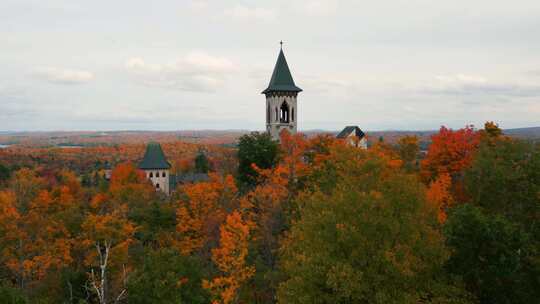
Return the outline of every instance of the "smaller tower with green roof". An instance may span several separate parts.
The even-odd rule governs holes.
[[[291,134],[295,134],[297,131],[298,109],[297,104],[297,94],[303,90],[296,86],[284,55],[282,47],[281,47],[276,64],[274,68],[272,76],[268,86],[262,93],[266,95],[266,126],[267,132],[271,135],[273,139],[279,140],[279,134],[284,129],[288,130]]]
[[[147,145],[145,154],[142,160],[139,164],[138,168],[144,171],[147,177],[152,183],[156,189],[156,191],[161,191],[168,195],[170,192],[170,171],[171,165],[167,160],[159,143],[152,142]]]

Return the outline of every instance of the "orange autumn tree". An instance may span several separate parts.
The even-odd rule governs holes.
[[[134,165],[130,163],[124,163],[116,166],[112,172],[109,190],[110,194],[118,201],[123,201],[126,203],[135,199],[145,202],[149,201],[155,193],[155,190],[147,180],[143,171],[136,169]],[[129,203],[133,205],[133,202]]]
[[[278,165],[278,166],[285,167],[288,172],[289,184],[289,190],[293,190],[295,186],[299,181],[300,178],[308,174],[309,168],[305,161],[305,154],[310,144],[302,133],[291,135],[285,128],[280,135],[281,140],[280,147],[282,158]]]
[[[26,241],[26,233],[20,229],[21,213],[17,210],[16,197],[14,191],[0,191],[0,236],[1,260],[2,264],[8,266],[15,275],[15,279],[21,288],[25,288],[26,278],[22,263],[24,260],[24,256],[21,256],[20,248],[22,250],[23,245]]]
[[[283,155],[280,161],[274,168],[266,169],[261,169],[254,165],[253,168],[258,174],[259,178],[259,184],[241,198],[240,205],[245,212],[250,222],[256,224],[255,237],[269,240],[276,239],[278,232],[280,223],[275,220],[282,219],[281,213],[288,207],[283,205],[291,201],[301,186],[303,179],[308,175],[309,167],[305,160],[305,156],[309,143],[304,138],[303,134],[298,134],[292,135],[285,130],[281,132],[280,152]]]
[[[112,172],[109,187],[107,194],[112,202],[111,204],[117,206],[126,206],[127,209],[126,214],[132,221],[140,220],[145,211],[152,202],[156,201],[158,194],[149,180],[145,177],[145,173],[143,171],[139,170],[131,163],[124,163],[116,166]]]
[[[203,248],[215,233],[225,217],[226,211],[235,207],[235,201],[238,190],[232,176],[228,175],[223,178],[216,174],[210,174],[210,180],[207,182],[203,182],[184,186],[183,191],[185,195],[178,203],[178,208],[176,213],[177,219],[177,246],[182,254],[187,255]]]
[[[17,199],[21,192],[6,191],[0,192],[0,203],[2,207],[0,219],[0,242],[3,248],[1,253],[3,262],[13,274],[19,286],[24,290],[30,291],[41,280],[50,275],[57,275],[58,271],[72,262],[71,249],[73,241],[72,234],[67,227],[80,207],[81,193],[81,188],[75,176],[68,172],[60,172],[59,183],[50,190],[42,189],[32,198],[25,192]],[[25,175],[30,177],[30,181],[24,182],[32,188],[32,171],[25,171]],[[14,178],[19,179],[21,175]]]
[[[250,248],[254,248],[254,258],[258,261],[255,281],[267,278],[275,278],[278,272],[277,265],[277,252],[279,245],[279,238],[286,229],[292,217],[291,215],[296,209],[293,203],[295,196],[302,188],[309,171],[309,166],[307,152],[310,148],[310,142],[301,134],[292,135],[288,132],[282,132],[279,148],[281,157],[279,162],[273,167],[268,169],[262,169],[252,164],[253,170],[257,173],[258,179],[257,185],[241,197],[240,206],[246,220],[250,226],[252,237],[252,244]],[[264,288],[250,287],[247,301],[256,302],[264,302],[272,300],[274,290],[278,283],[276,279],[270,279]],[[310,157],[316,157],[317,152],[313,151]]]
[[[336,144],[340,144],[343,145],[343,142],[328,134],[322,134],[316,136],[312,138],[308,141],[308,146],[305,153],[305,159],[309,164],[313,164],[315,162],[320,162],[322,158],[328,158],[330,151],[330,147]]]
[[[302,178],[306,176],[309,168],[304,158],[308,145],[302,134],[298,134],[292,135],[284,129],[280,134],[281,140],[279,147],[282,157],[279,162],[275,167],[267,169],[258,168],[255,164],[251,165],[259,177],[259,184],[242,198],[240,204],[244,210],[248,211],[248,216],[252,222],[259,224],[263,223],[262,217],[273,210],[280,209],[283,202],[292,198],[300,184]]]
[[[152,187],[146,180],[143,173],[136,169],[133,165],[127,163],[118,166],[113,170],[109,192],[96,194],[92,199],[90,205],[90,210],[82,224],[82,233],[80,237],[80,245],[85,253],[85,263],[90,269],[88,274],[90,289],[96,296],[100,304],[111,302],[117,302],[125,298],[127,291],[126,287],[127,275],[130,270],[128,250],[134,239],[136,227],[128,218],[128,212],[133,199],[150,199],[155,192]]]
[[[435,180],[440,173],[447,173],[451,176],[461,172],[471,164],[474,154],[479,146],[480,138],[479,133],[474,130],[472,126],[467,126],[464,128],[454,131],[443,126],[438,133],[432,136],[432,143],[429,148],[426,158],[421,163],[421,176],[425,182],[429,182]]]
[[[238,291],[241,287],[255,272],[254,267],[246,265],[246,259],[248,254],[248,250],[250,230],[249,226],[242,218],[241,214],[237,211],[234,211],[228,215],[225,222],[220,228],[220,244],[218,248],[212,249],[212,260],[219,270],[221,274],[210,281],[203,281],[203,287],[209,290],[215,299],[212,303],[221,303],[225,304],[238,302]]]
[[[125,296],[126,290],[125,285],[129,269],[128,262],[128,250],[130,245],[134,240],[135,227],[127,218],[127,207],[125,204],[121,205],[116,205],[106,194],[98,194],[92,199],[91,206],[91,211],[87,216],[82,225],[81,246],[85,251],[85,263],[90,269],[88,274],[91,290],[97,297],[100,304],[107,303],[112,300],[122,300]]]
[[[404,161],[399,152],[390,145],[382,141],[379,141],[372,146],[369,151],[374,154],[388,162],[388,164],[395,168],[399,168],[404,165]]]
[[[286,222],[285,209],[287,206],[286,202],[290,196],[289,186],[289,172],[286,166],[278,165],[276,168],[264,170],[256,168],[256,171],[264,182],[260,183],[252,190],[243,196],[240,200],[241,209],[252,232],[252,243],[251,247],[256,255],[258,269],[256,274],[258,278],[271,277],[273,271],[277,271],[277,250],[279,237],[284,229]],[[277,283],[272,280],[263,288],[250,288],[248,302],[263,302],[271,298]]]
[[[452,181],[450,175],[447,173],[441,173],[435,181],[431,182],[426,193],[426,198],[429,204],[430,203],[436,208],[437,212],[438,219],[440,223],[444,223],[446,221],[448,209],[454,204],[454,200],[451,194],[450,189],[452,185]]]

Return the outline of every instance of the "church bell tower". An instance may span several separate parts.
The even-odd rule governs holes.
[[[261,93],[266,95],[266,129],[273,139],[280,140],[280,132],[285,129],[294,135],[297,131],[297,123],[298,117],[297,94],[303,90],[296,86],[284,55],[281,42],[281,46],[277,61],[273,71],[269,86]]]

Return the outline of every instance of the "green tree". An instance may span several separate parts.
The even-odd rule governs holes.
[[[486,213],[502,215],[509,220],[519,224],[528,232],[534,235],[533,231],[539,229],[540,213],[540,146],[525,141],[504,139],[494,142],[482,144],[480,149],[470,169],[465,172],[465,184],[471,203],[483,208]]]
[[[278,160],[279,145],[276,141],[272,140],[271,136],[267,133],[252,132],[252,133],[243,136],[239,139],[238,150],[239,167],[238,170],[238,179],[244,186],[251,187],[257,184],[257,180],[258,176],[257,172],[253,169],[252,165],[255,165],[260,168],[267,169],[275,166]]]
[[[164,202],[155,200],[147,203],[147,205],[142,205],[135,208],[133,206],[130,216],[130,218],[138,227],[135,237],[144,245],[158,245],[162,237],[175,231],[176,223],[176,203]]]
[[[205,153],[201,151],[199,151],[196,156],[195,159],[195,172],[198,173],[208,173],[210,170],[210,164],[208,159]]]
[[[529,256],[538,254],[530,244],[528,234],[520,230],[519,226],[511,223],[500,216],[483,214],[480,208],[466,204],[455,208],[448,219],[444,229],[447,244],[452,250],[452,255],[447,264],[448,271],[462,277],[467,289],[478,297],[481,303],[491,304],[506,303],[533,303],[540,298],[539,272],[529,262]]]
[[[414,136],[405,136],[400,138],[397,144],[397,151],[400,157],[404,161],[404,166],[409,172],[417,169],[417,164],[418,166],[417,160],[420,149],[418,141],[418,137]]]
[[[333,166],[324,166],[334,172],[336,184],[330,189],[326,188],[332,184],[325,181],[325,193],[316,190],[312,193],[301,195],[298,201],[300,218],[292,224],[291,230],[282,244],[281,268],[287,279],[279,285],[278,303],[469,303],[469,297],[462,289],[450,283],[442,271],[448,254],[436,219],[435,210],[426,203],[424,188],[414,176],[401,173],[392,165],[372,154],[341,147],[338,154],[331,155]]]
[[[20,290],[14,287],[9,284],[4,282],[0,282],[0,301],[1,303],[10,304],[26,304],[30,302],[27,299]]]
[[[147,254],[144,260],[143,265],[132,274],[128,282],[128,303],[133,304],[160,303],[174,304],[185,303],[210,303],[210,297],[207,291],[202,288],[202,274],[201,263],[196,258],[184,256],[172,250],[161,249],[163,250],[152,251]]]
[[[11,173],[8,167],[7,167],[2,164],[0,164],[0,185],[3,185],[9,178],[11,174]]]
[[[461,265],[463,270],[471,269],[466,273],[469,289],[476,289],[485,303],[529,303],[540,297],[540,145],[528,142],[510,139],[501,135],[491,126],[492,132],[486,132],[489,136],[485,137],[471,167],[465,171],[465,188],[470,203],[479,209],[456,211],[455,226],[469,224],[472,231],[459,237],[470,239],[457,242],[453,245],[455,252],[453,265]],[[495,276],[501,273],[505,275],[505,281],[497,281]],[[456,234],[454,227],[448,233]],[[482,246],[483,251],[473,246]],[[515,241],[513,237],[520,237]]]

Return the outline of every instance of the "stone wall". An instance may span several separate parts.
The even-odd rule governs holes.
[[[155,169],[151,170],[145,170],[146,176],[152,183],[156,189],[156,191],[161,191],[168,195],[170,190],[169,187],[170,173],[168,169]]]

